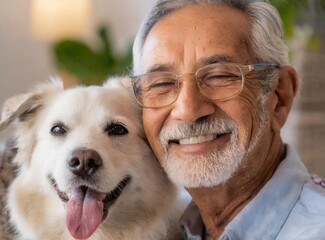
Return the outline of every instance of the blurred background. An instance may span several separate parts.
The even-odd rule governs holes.
[[[8,97],[30,90],[37,83],[47,80],[50,76],[57,75],[62,77],[67,87],[79,83],[87,85],[99,84],[109,75],[128,73],[131,66],[131,47],[136,32],[143,18],[153,4],[154,0],[143,0],[139,1],[129,0],[120,1],[110,0],[2,0],[0,6],[0,107]],[[298,71],[301,81],[301,88],[288,121],[282,133],[285,141],[293,144],[310,171],[325,177],[325,29],[325,0],[270,0],[280,12],[284,22],[287,41],[290,48],[290,55],[291,63]]]

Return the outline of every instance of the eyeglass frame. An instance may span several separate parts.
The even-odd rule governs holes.
[[[213,101],[224,101],[229,100],[236,97],[237,96],[241,93],[244,85],[246,74],[254,70],[262,70],[270,68],[280,68],[280,64],[276,63],[267,62],[251,64],[245,65],[236,63],[226,62],[218,62],[201,67],[194,72],[184,73],[178,74],[178,75],[168,71],[159,71],[157,72],[165,73],[169,73],[173,75],[174,75],[175,79],[177,82],[177,86],[179,86],[179,81],[180,79],[183,75],[194,74],[195,78],[195,81],[198,82],[197,75],[197,73],[203,69],[204,68],[215,65],[232,65],[238,67],[242,75],[242,77],[241,81],[242,81],[240,89],[236,94],[227,98],[220,99],[216,99]],[[136,101],[141,107],[146,108],[155,108],[153,109],[163,108],[169,106],[174,103],[177,99],[179,95],[180,91],[178,91],[176,96],[174,100],[170,103],[161,106],[155,107],[146,106],[144,105],[138,100],[136,92],[136,88],[135,83],[143,76],[147,75],[151,73],[158,73],[156,72],[151,72],[147,73],[138,75],[129,75],[130,80],[131,79],[133,95]]]

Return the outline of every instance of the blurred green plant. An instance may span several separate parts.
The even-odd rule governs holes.
[[[270,0],[270,3],[275,7],[276,7],[279,12],[282,19],[283,23],[284,30],[288,39],[292,37],[293,37],[294,31],[294,27],[296,23],[297,17],[302,14],[301,9],[305,9],[308,5],[308,0]]]
[[[71,74],[83,85],[99,85],[103,83],[109,75],[119,75],[126,74],[132,62],[132,46],[130,45],[125,53],[119,53],[115,52],[110,36],[106,27],[102,26],[96,31],[100,41],[98,49],[93,49],[85,42],[73,39],[64,39],[57,42],[53,45],[53,52],[55,63],[58,68]]]
[[[316,36],[313,32],[310,32],[313,26],[308,25],[308,14],[311,13],[307,10],[311,8],[311,4],[318,5],[316,6],[322,10],[325,10],[325,0],[319,0],[321,1],[315,0],[269,0],[272,5],[278,10],[282,20],[283,24],[283,28],[285,33],[285,37],[288,43],[290,50],[291,48],[291,40],[295,37],[295,33],[298,25],[301,29],[305,29],[306,39],[306,46],[311,50],[318,50],[321,46],[321,42],[320,38]],[[293,59],[295,57],[291,49],[289,52],[289,59]]]
[[[107,28],[102,26],[98,29],[97,34],[100,41],[100,46],[96,49],[92,49],[87,43],[73,39],[64,39],[54,44],[53,49],[53,53],[57,67],[71,74],[79,80],[82,85],[99,85],[103,83],[109,75],[120,75],[128,73],[128,69],[132,63],[132,45],[130,45],[125,53],[115,53],[112,41],[108,32]],[[270,0],[271,4],[277,8],[282,18],[285,34],[288,41],[294,37],[294,33],[295,27],[301,18],[303,18],[310,3],[310,0]],[[309,39],[308,46],[314,49],[318,49],[320,45],[320,40],[313,34]],[[325,10],[325,0],[320,0],[318,6]]]
[[[294,37],[294,32],[295,26],[299,25],[299,22],[306,18],[308,13],[307,9],[309,8],[312,1],[308,0],[270,0],[270,3],[275,7],[276,7],[279,12],[283,22],[284,31],[287,39],[288,40]],[[309,40],[308,46],[313,49],[317,49],[320,45],[320,40],[314,35],[312,35]],[[323,10],[325,10],[325,0],[316,1],[318,0],[313,0],[316,5]]]

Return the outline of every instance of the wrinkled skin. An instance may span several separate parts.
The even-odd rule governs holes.
[[[295,70],[290,67],[286,66],[280,68],[278,78],[274,83],[270,94],[264,104],[264,114],[260,112],[260,95],[258,82],[254,79],[247,80],[243,90],[240,95],[230,100],[219,102],[211,101],[200,93],[193,75],[184,75],[181,80],[181,89],[177,100],[171,106],[156,109],[148,108],[143,108],[143,118],[145,131],[149,141],[162,166],[172,180],[186,187],[199,209],[208,233],[215,238],[221,235],[225,226],[257,193],[272,175],[285,154],[285,148],[280,136],[280,130],[285,122],[298,87],[298,82]],[[249,19],[241,12],[226,6],[189,5],[166,16],[155,24],[151,30],[145,42],[142,57],[142,73],[163,69],[178,74],[194,72],[199,68],[208,64],[221,61],[227,61],[243,64],[253,64],[254,60],[248,48],[250,29]],[[194,138],[199,141],[194,144],[179,144],[178,139],[169,142],[165,146],[159,139],[161,133],[171,128],[185,124],[190,124],[194,126],[203,120],[210,119],[227,119],[236,125],[237,131],[232,131],[223,136],[208,141],[206,137],[214,133],[218,133],[218,129],[198,135],[193,135],[189,132],[187,138]],[[244,149],[244,154],[239,158],[230,158],[226,161],[215,157],[217,153],[221,152],[231,143],[231,137],[235,139],[235,147]],[[176,173],[170,170],[181,165],[183,170]],[[191,188],[193,182],[200,182],[200,187]],[[211,185],[211,178],[216,183]],[[214,179],[217,174],[220,178]]]

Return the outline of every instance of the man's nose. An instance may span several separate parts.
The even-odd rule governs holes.
[[[183,75],[179,92],[180,91],[177,99],[173,105],[172,104],[173,108],[171,112],[171,117],[176,120],[184,121],[189,122],[193,122],[200,118],[215,113],[215,107],[212,101],[208,98],[202,94],[197,84],[193,75]]]

